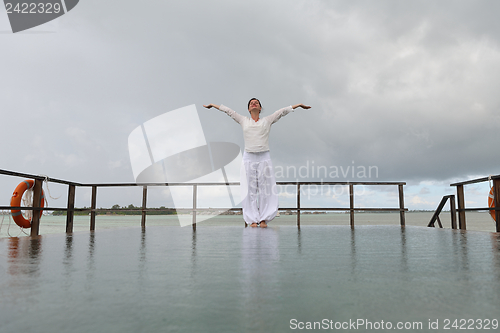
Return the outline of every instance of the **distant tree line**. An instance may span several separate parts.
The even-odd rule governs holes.
[[[120,207],[117,203],[110,208],[98,208],[103,211],[96,211],[96,215],[142,215],[142,207],[138,207],[131,204],[131,205]],[[154,209],[147,212],[147,215],[176,215],[176,209],[168,209],[162,206],[158,208],[146,208],[149,209]],[[84,211],[75,211],[73,215],[89,215],[91,208],[87,206],[83,207]],[[54,216],[59,216],[66,215],[66,211],[55,211],[51,214]]]

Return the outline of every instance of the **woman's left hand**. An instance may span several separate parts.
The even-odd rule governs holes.
[[[295,109],[299,107],[303,108],[304,109],[310,109],[311,107],[312,106],[308,106],[303,104],[297,104],[291,107],[294,109]]]

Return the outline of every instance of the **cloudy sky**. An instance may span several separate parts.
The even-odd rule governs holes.
[[[443,194],[453,194],[452,182],[500,173],[500,159],[493,151],[500,134],[500,26],[498,1],[323,1],[316,0],[236,1],[112,1],[82,0],[72,11],[52,22],[25,32],[12,34],[4,7],[0,10],[1,122],[2,155],[0,168],[86,183],[134,181],[128,150],[128,137],[133,130],[151,118],[195,103],[207,141],[233,142],[243,147],[241,127],[223,113],[202,108],[207,103],[224,104],[245,115],[248,98],[258,97],[263,105],[265,115],[290,104],[303,103],[313,106],[310,110],[297,110],[273,125],[270,143],[275,168],[324,166],[329,170],[339,170],[338,177],[313,177],[311,172],[299,180],[352,181],[404,181],[406,206],[410,209],[435,209]],[[119,191],[101,190],[97,206],[140,204],[140,188]],[[370,187],[356,204],[397,206],[394,189],[377,189]],[[485,206],[488,184],[467,187],[467,206]],[[1,201],[7,205],[18,178],[2,177]],[[66,187],[50,184],[51,196],[62,198],[49,202],[52,207],[65,205]],[[78,189],[77,206],[90,205],[88,189]],[[169,198],[158,193],[151,205],[169,204]],[[363,178],[357,171],[371,167],[379,171]],[[341,171],[354,166],[356,173],[344,176]],[[294,175],[285,174],[277,180],[295,180]],[[331,199],[343,201],[330,192]]]

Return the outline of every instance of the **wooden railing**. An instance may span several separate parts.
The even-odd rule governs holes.
[[[469,180],[467,181],[450,184],[450,186],[456,186],[457,190],[458,207],[457,212],[458,212],[459,228],[466,231],[466,211],[495,210],[496,232],[500,232],[500,175],[496,175],[494,176],[486,177]],[[465,208],[464,185],[468,185],[478,183],[490,181],[491,180],[493,181],[494,197],[494,208],[487,207],[477,208]]]
[[[141,225],[144,229],[146,225],[146,213],[149,211],[171,211],[172,208],[159,209],[157,208],[147,208],[147,193],[148,187],[167,186],[193,186],[193,204],[192,208],[187,210],[192,212],[193,217],[192,224],[193,230],[196,230],[196,212],[210,211],[210,209],[197,207],[197,190],[198,186],[238,186],[239,182],[217,183],[113,183],[85,184],[68,181],[37,175],[14,172],[0,169],[0,174],[17,177],[35,179],[33,207],[22,207],[0,206],[0,209],[13,209],[34,210],[32,221],[31,232],[32,236],[39,234],[39,216],[36,212],[42,211],[66,211],[67,215],[66,220],[66,232],[70,234],[73,230],[74,211],[90,211],[90,231],[95,230],[95,222],[96,212],[103,211],[115,211],[112,209],[100,209],[96,208],[97,196],[97,189],[107,187],[143,187],[142,205],[141,209],[120,209],[120,211],[142,211]],[[291,207],[279,208],[280,211],[288,210],[297,212],[297,225],[300,229],[300,215],[301,211],[345,211],[350,213],[350,225],[354,228],[354,213],[357,211],[392,211],[400,213],[400,222],[401,226],[405,226],[405,213],[408,209],[404,207],[404,199],[403,186],[407,183],[403,182],[277,182],[277,185],[295,185],[297,190],[296,207]],[[319,207],[313,208],[309,207],[305,208],[301,206],[300,196],[301,192],[301,186],[309,186],[312,185],[340,185],[349,187],[349,193],[350,203],[349,207]],[[354,206],[354,186],[366,186],[378,185],[387,186],[387,185],[398,186],[399,200],[399,208],[363,208]],[[42,185],[43,181],[63,184],[68,186],[68,200],[66,208],[45,207],[41,208],[40,205],[42,193]],[[92,187],[91,208],[75,208],[75,193],[77,187]],[[241,208],[220,208],[220,210],[235,211],[241,211]]]
[[[435,222],[437,221],[440,228],[443,228],[442,224],[440,220],[439,215],[444,207],[448,199],[450,200],[451,227],[453,229],[457,229],[456,220],[456,215],[455,196],[453,195],[446,195],[448,196],[443,196],[443,197],[435,212],[431,218],[430,223],[429,221],[428,227],[433,227],[435,226]]]

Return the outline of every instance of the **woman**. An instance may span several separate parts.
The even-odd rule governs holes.
[[[303,104],[298,104],[281,109],[266,117],[260,119],[260,113],[262,109],[260,101],[253,97],[248,103],[248,110],[250,114],[250,118],[241,115],[223,105],[218,106],[214,104],[204,105],[204,107],[209,109],[213,107],[224,112],[242,126],[245,145],[241,174],[242,201],[243,215],[245,222],[252,227],[257,227],[266,228],[268,222],[272,220],[276,216],[278,209],[278,198],[275,179],[269,152],[269,135],[271,125],[298,107],[305,109],[311,108]]]

